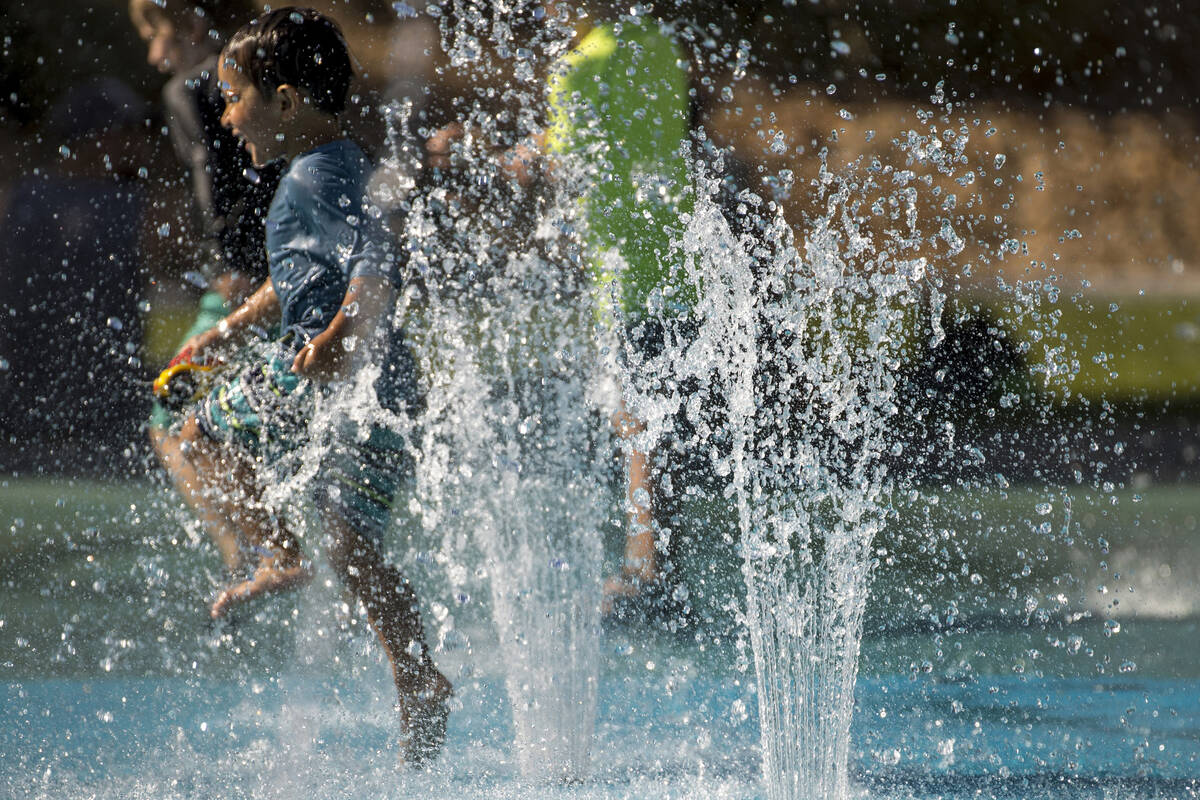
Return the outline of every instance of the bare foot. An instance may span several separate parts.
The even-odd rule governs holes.
[[[400,758],[407,765],[420,770],[437,757],[445,740],[449,707],[448,702],[453,693],[452,686],[446,677],[431,664],[425,686],[413,697],[403,699],[399,706],[405,729],[400,744]]]
[[[622,572],[621,574],[607,579],[604,583],[602,593],[602,615],[607,616],[613,613],[617,600],[624,598],[637,598],[644,589],[656,583],[658,576],[648,573],[644,574],[631,572]]]
[[[220,592],[210,607],[211,619],[221,619],[232,607],[246,602],[260,595],[298,588],[308,582],[312,577],[312,571],[308,562],[302,561],[290,566],[280,566],[278,556],[271,555],[263,557],[251,578],[226,588]]]

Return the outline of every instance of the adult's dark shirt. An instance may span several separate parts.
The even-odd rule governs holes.
[[[225,105],[217,77],[217,60],[215,56],[174,76],[164,88],[163,98],[168,117],[168,128],[172,144],[180,160],[189,171],[193,194],[206,246],[199,256],[210,277],[235,269],[258,282],[266,279],[268,272],[265,245],[265,219],[281,173],[281,165],[273,164],[254,168],[248,153],[220,121]]]

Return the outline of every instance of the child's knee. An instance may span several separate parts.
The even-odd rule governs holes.
[[[181,445],[186,442],[190,444],[195,443],[198,439],[204,435],[199,425],[198,418],[194,412],[189,414],[180,429],[178,434],[174,437],[177,443]]]
[[[224,447],[209,436],[200,423],[194,412],[189,415],[170,444],[171,449],[176,453],[178,458],[190,463],[195,469],[203,471],[209,467],[216,468],[219,464],[222,472],[227,472],[228,476],[236,480],[245,480],[245,467],[233,449]]]

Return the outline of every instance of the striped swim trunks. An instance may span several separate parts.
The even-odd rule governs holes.
[[[319,447],[308,449],[313,434],[309,424],[313,416],[316,386],[290,371],[295,351],[285,342],[273,344],[273,350],[256,346],[248,347],[239,367],[230,370],[231,377],[214,387],[196,408],[197,420],[203,433],[214,441],[242,447],[269,467],[283,467],[287,456],[315,453],[320,463],[313,480],[313,497],[323,512],[336,515],[361,534],[379,542],[390,523],[395,495],[413,474],[413,461],[403,436],[389,427],[373,423],[364,431],[349,418],[320,433]]]
[[[268,458],[293,449],[302,442],[313,402],[311,383],[290,371],[295,350],[283,343],[275,343],[269,350],[255,344],[247,348],[230,371],[231,377],[219,383],[197,404],[196,413],[201,430],[215,442],[236,444],[247,449],[254,455]]]

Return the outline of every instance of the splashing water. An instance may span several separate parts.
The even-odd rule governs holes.
[[[891,446],[906,328],[925,310],[933,348],[941,341],[942,299],[924,249],[913,170],[901,170],[894,197],[901,223],[878,237],[858,213],[864,198],[883,183],[879,164],[836,173],[824,165],[814,185],[824,207],[800,245],[778,202],[746,190],[736,197],[751,226],[735,234],[719,204],[721,160],[712,175],[698,158],[692,166],[697,201],[676,243],[680,281],[696,287],[698,300],[687,331],[665,320],[671,334],[661,355],[623,366],[625,402],[645,427],[636,444],[645,451],[671,432],[681,408],[694,432],[687,448],[712,455],[713,466],[735,508],[747,595],[744,621],[754,656],[767,788],[771,798],[847,796],[849,733],[873,539],[883,526],[891,486],[884,458]],[[588,320],[590,302],[571,267],[580,253],[573,199],[585,191],[586,176],[558,175],[558,192],[531,209],[519,190],[511,195],[488,153],[511,141],[495,116],[476,106],[464,111],[468,124],[460,152],[471,178],[466,189],[430,195],[409,213],[408,234],[446,230],[438,256],[418,266],[428,277],[429,374],[441,376],[431,395],[422,469],[427,526],[444,529],[444,557],[461,576],[467,575],[466,539],[490,564],[490,589],[516,728],[516,755],[526,777],[584,776],[595,704],[599,535],[605,518],[599,465],[613,443],[597,441],[585,367],[598,359]],[[484,69],[510,49],[510,28],[467,3],[454,5],[457,25],[443,25],[443,43],[455,68]],[[936,132],[908,134],[897,142],[910,164],[949,173],[966,140],[945,148]],[[964,247],[949,219],[937,231],[951,255]],[[514,217],[539,234],[532,244],[512,234]],[[542,99],[534,92],[509,90],[527,111]],[[493,33],[495,56],[483,48],[478,33]],[[521,124],[533,127],[536,115],[516,114]]]
[[[425,374],[433,377],[425,416],[419,493],[426,526],[442,535],[442,558],[461,596],[485,572],[515,728],[514,752],[522,775],[529,780],[577,780],[587,776],[596,707],[599,654],[601,531],[608,517],[601,464],[610,456],[588,392],[593,345],[588,304],[581,287],[577,245],[567,233],[570,198],[531,198],[500,173],[493,153],[535,130],[544,100],[525,61],[531,51],[515,47],[506,14],[484,15],[473,3],[447,4],[454,26],[443,19],[442,38],[452,66],[466,74],[488,74],[515,58],[526,66],[506,95],[515,113],[495,113],[473,104],[459,108],[465,132],[456,154],[465,163],[461,180],[416,197],[405,224],[411,241],[437,236],[438,246],[414,255],[415,270],[424,275]],[[533,44],[554,55],[562,50],[563,33],[551,24]],[[482,560],[487,570],[470,568]]]
[[[388,425],[414,446],[416,492],[404,499],[434,547],[409,545],[418,579],[449,582],[449,591],[422,592],[437,657],[458,690],[449,746],[430,774],[393,773],[391,688],[355,678],[380,671],[361,635],[354,654],[327,632],[350,633],[363,613],[311,589],[254,613],[254,625],[199,634],[194,604],[221,576],[194,574],[207,538],[193,521],[185,543],[160,535],[175,524],[135,504],[112,504],[141,554],[122,560],[100,549],[99,527],[65,542],[87,560],[76,574],[4,573],[30,596],[91,585],[68,622],[22,624],[10,610],[4,634],[29,675],[78,662],[88,624],[99,631],[99,669],[120,682],[86,687],[68,708],[99,720],[66,718],[59,685],[8,681],[15,721],[0,741],[17,752],[4,775],[43,776],[34,796],[95,793],[95,775],[129,768],[104,795],[156,796],[163,773],[197,797],[218,777],[265,796],[399,794],[500,796],[757,796],[841,800],[856,794],[1049,796],[1058,791],[1120,793],[1156,770],[1179,779],[1162,797],[1195,790],[1188,688],[1139,683],[1148,660],[1130,644],[1143,612],[1195,620],[1190,559],[1109,547],[1122,532],[1109,514],[1123,489],[1069,450],[1098,449],[1089,421],[1053,419],[1046,393],[1066,394],[1079,354],[1055,327],[1061,306],[1052,272],[992,290],[1007,325],[1032,332],[1019,351],[1045,393],[983,381],[968,413],[953,411],[953,357],[928,358],[963,334],[961,255],[1008,224],[997,211],[964,224],[970,209],[1020,156],[969,151],[964,118],[953,121],[941,86],[933,100],[946,117],[914,109],[926,129],[872,118],[894,153],[801,172],[791,120],[755,120],[768,164],[759,187],[729,193],[730,171],[710,147],[690,163],[691,211],[682,218],[670,257],[697,299],[687,318],[667,320],[664,352],[639,361],[617,359],[614,331],[596,324],[579,202],[593,176],[562,168],[551,185],[526,192],[501,173],[496,155],[545,128],[545,71],[566,52],[568,10],[531,36],[519,26],[546,14],[536,3],[450,0],[419,9],[397,2],[397,16],[437,18],[448,66],[463,87],[452,113],[464,125],[458,177],[423,182],[411,101],[384,109],[390,132],[368,215],[391,215],[415,276],[400,306],[428,380],[425,410],[415,422],[386,415],[370,397],[378,364],[317,404],[310,445],[290,457],[264,500],[273,511],[294,513],[303,538],[321,534],[302,495],[322,463],[323,442],[344,422]],[[736,544],[744,598],[727,584],[690,585],[693,601],[735,610],[737,665],[702,675],[711,633],[679,614],[662,626],[695,649],[682,659],[640,628],[604,648],[599,605],[604,536],[615,540],[629,510],[620,506],[604,370],[613,371],[630,413],[645,424],[636,449],[697,455],[715,477],[663,472],[654,499],[682,496],[729,514],[722,540]],[[694,29],[693,83],[740,117],[756,62],[750,42]],[[1184,710],[1173,739],[1119,712],[1153,698],[1166,711]],[[1024,404],[1035,430],[982,435],[968,426]],[[181,681],[149,710],[124,710],[154,669]],[[45,756],[62,732],[124,742],[113,723],[155,755],[93,743]],[[688,537],[700,514],[654,521],[660,553]],[[1127,595],[1134,571],[1187,587]],[[11,538],[42,548],[41,523],[13,518]],[[1053,657],[1081,684],[1030,682]],[[952,647],[994,622],[1001,630],[959,661]],[[980,354],[1005,337],[989,330],[959,371],[996,364]],[[489,611],[499,654],[478,642],[477,609]],[[873,110],[860,102],[835,114],[852,132]],[[146,609],[93,613],[102,600],[123,605],[142,590]],[[38,703],[60,714],[54,727],[26,728]],[[882,602],[883,625],[866,602],[890,582],[904,587]],[[895,629],[930,624],[930,640],[887,639]],[[1062,452],[1025,463],[1025,449],[1053,440]],[[883,662],[857,688],[861,653]],[[489,717],[492,703],[511,712],[512,730]],[[831,43],[840,58],[860,51],[850,37]],[[1195,625],[1162,632],[1166,652]],[[812,96],[822,102],[840,92],[822,79]],[[1010,726],[1011,708],[1042,725]],[[851,736],[856,693],[867,713]],[[117,332],[135,327],[112,316],[102,327]],[[1015,234],[1003,251],[1026,254]],[[754,696],[758,728],[744,710]],[[114,563],[93,566],[92,549]]]
[[[587,360],[564,339],[563,314],[537,312],[538,297],[505,291],[503,308],[491,306],[484,340],[458,338],[471,323],[452,302],[429,304],[439,332],[437,353],[446,360],[448,380],[435,388],[426,424],[425,503],[439,512],[426,524],[444,528],[446,558],[465,577],[474,552],[489,566],[488,582],[516,732],[515,750],[522,774],[530,779],[581,778],[587,773],[595,707],[598,662],[600,535],[606,509],[599,482],[592,421],[579,372]],[[516,281],[547,273],[546,263],[529,258]],[[557,349],[545,349],[542,342],[557,342]]]
[[[770,798],[842,798],[848,796],[849,737],[863,618],[871,569],[870,547],[888,512],[891,485],[885,458],[896,439],[894,421],[899,413],[897,376],[907,345],[905,332],[924,304],[931,320],[941,319],[941,295],[930,279],[921,248],[913,198],[907,199],[906,230],[875,239],[856,214],[857,195],[879,187],[869,170],[834,174],[823,166],[816,184],[824,209],[799,246],[777,202],[744,190],[736,199],[757,221],[757,230],[735,234],[716,201],[720,183],[697,166],[698,201],[679,243],[685,279],[698,289],[694,338],[671,349],[655,365],[662,377],[708,384],[722,401],[705,403],[703,394],[659,400],[643,395],[634,408],[647,419],[668,420],[682,403],[697,435],[687,446],[712,453],[716,473],[728,480],[725,494],[735,504],[746,588],[745,627],[753,650],[767,792]],[[909,135],[914,159],[952,173],[926,146],[937,138]],[[940,342],[941,330],[932,324],[932,347]]]

